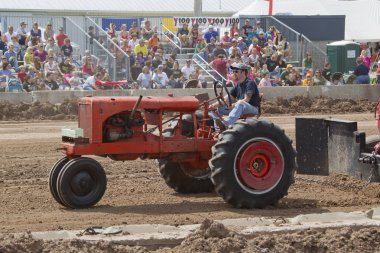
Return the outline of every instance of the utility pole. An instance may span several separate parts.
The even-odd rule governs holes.
[[[195,17],[199,17],[202,16],[202,0],[194,0],[194,15]]]

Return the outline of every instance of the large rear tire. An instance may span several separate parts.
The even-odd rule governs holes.
[[[366,141],[365,152],[368,153],[372,153],[374,150],[375,145],[380,142],[380,135],[371,135],[367,137],[366,136]]]
[[[288,189],[294,181],[295,163],[295,151],[292,146],[291,141],[279,127],[268,121],[259,121],[250,119],[243,121],[239,121],[233,125],[233,127],[223,132],[218,141],[212,148],[212,158],[209,162],[211,173],[211,178],[215,186],[216,192],[221,195],[226,202],[237,208],[263,208],[266,206],[274,204],[288,193]]]
[[[214,191],[214,186],[210,178],[210,169],[201,169],[196,171],[196,174],[191,170],[193,173],[194,174],[186,173],[186,165],[176,162],[172,161],[168,158],[166,159],[158,159],[159,168],[159,172],[161,176],[165,181],[168,186],[176,191],[176,192],[184,194],[199,193],[205,193]],[[169,137],[173,135],[174,129],[172,128],[168,128],[163,130],[163,134],[165,137]]]
[[[57,191],[60,201],[67,207],[75,209],[76,208],[87,208],[93,206],[101,199],[105,192],[107,183],[105,171],[99,163],[93,159],[85,157],[80,157],[71,160],[64,166],[59,174],[57,182]]]
[[[200,173],[197,175],[191,175],[185,172],[186,170],[185,165],[172,161],[168,159],[159,159],[159,171],[161,176],[165,181],[168,186],[176,191],[176,192],[184,194],[199,193],[205,193],[214,191],[214,186],[209,176],[209,169],[199,170]]]

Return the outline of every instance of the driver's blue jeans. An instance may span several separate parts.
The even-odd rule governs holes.
[[[258,108],[246,102],[239,100],[231,111],[226,105],[222,106],[217,109],[217,113],[220,115],[228,115],[228,116],[225,121],[227,125],[231,125],[235,123],[240,117],[243,114],[251,114],[258,115]],[[210,116],[214,119],[218,118],[218,116],[212,113],[211,112]]]

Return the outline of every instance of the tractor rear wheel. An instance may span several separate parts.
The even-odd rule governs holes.
[[[56,162],[52,168],[49,174],[49,188],[51,193],[53,197],[59,204],[64,205],[60,199],[58,195],[57,188],[57,182],[58,176],[60,172],[64,166],[69,160],[67,157],[63,157]]]
[[[198,193],[213,192],[214,186],[209,176],[210,174],[210,169],[205,169],[197,170],[197,174],[192,173],[192,174],[186,172],[186,165],[166,159],[158,159],[159,167],[159,172],[161,176],[165,181],[168,186],[176,191],[176,192],[186,194],[194,193]],[[163,136],[169,137],[173,135],[174,129],[172,128],[168,128],[163,130]]]
[[[57,192],[60,200],[66,207],[73,208],[85,208],[93,206],[101,199],[105,192],[107,183],[105,171],[97,161],[93,159],[85,157],[80,157],[71,160],[64,166],[59,174],[57,182]]]
[[[373,153],[371,152],[374,151],[374,148],[376,144],[380,142],[380,135],[371,135],[367,137],[366,136],[366,141],[365,152],[369,153]]]
[[[234,124],[233,127],[223,132],[218,141],[212,148],[212,158],[209,162],[211,170],[211,178],[215,186],[216,192],[221,195],[226,202],[238,208],[264,208],[265,206],[274,204],[288,193],[288,189],[294,181],[295,163],[295,151],[292,146],[291,141],[279,127],[268,121],[260,121],[249,119],[244,121],[240,121]]]
[[[169,159],[159,159],[159,170],[160,174],[165,181],[168,186],[176,191],[176,192],[185,194],[196,193],[205,193],[214,191],[214,186],[209,176],[209,169],[199,170],[197,175],[191,175],[188,173],[186,173],[186,169],[184,165],[180,163],[172,161]]]

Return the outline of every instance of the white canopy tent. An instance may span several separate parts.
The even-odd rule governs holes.
[[[368,42],[376,42],[380,41],[380,0],[273,0],[273,15],[346,15],[345,26],[345,40],[350,40]],[[255,0],[251,5],[235,14],[234,16],[257,16],[268,15],[269,6],[269,2],[264,0]]]

